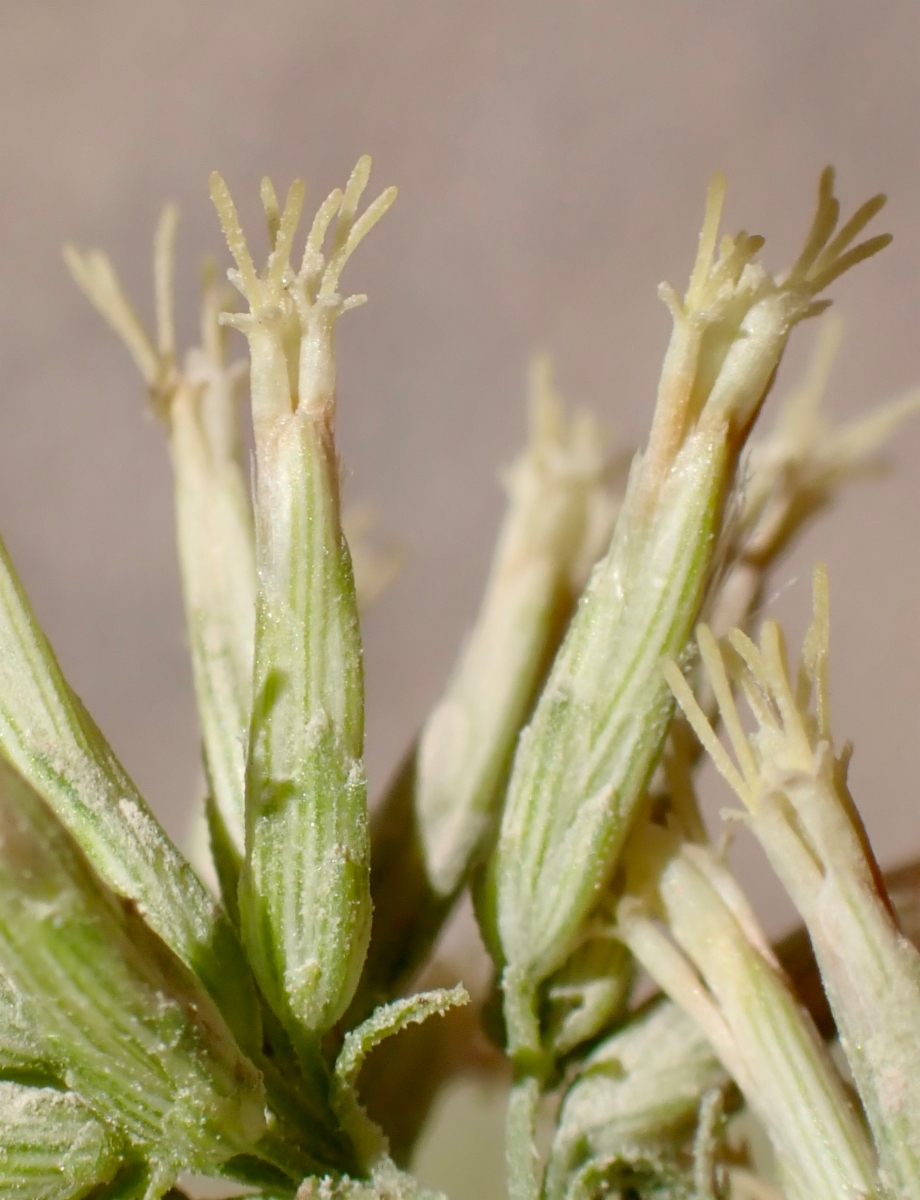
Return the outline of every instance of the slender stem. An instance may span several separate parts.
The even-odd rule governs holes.
[[[509,1094],[507,1117],[507,1133],[506,1154],[509,1200],[539,1200],[542,1189],[542,1165],[536,1143],[536,1119],[540,1096],[539,1080],[532,1076],[525,1076],[515,1080]]]

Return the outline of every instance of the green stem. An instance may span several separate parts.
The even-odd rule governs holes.
[[[508,1191],[509,1200],[539,1200],[542,1190],[542,1164],[536,1144],[536,1120],[541,1092],[538,1080],[532,1076],[525,1076],[515,1080],[509,1094],[507,1117],[507,1132],[506,1155]]]

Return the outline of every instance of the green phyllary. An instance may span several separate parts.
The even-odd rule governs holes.
[[[34,1040],[35,1059],[49,1079],[80,1096],[111,1131],[125,1158],[148,1163],[150,1176],[145,1194],[156,1196],[184,1169],[208,1170],[253,1147],[264,1129],[264,1091],[259,1073],[241,1050],[198,979],[149,928],[133,906],[114,895],[98,877],[80,848],[37,794],[9,766],[0,766],[0,965]]]
[[[187,966],[200,976],[245,1045],[258,1044],[259,1021],[250,973],[238,939],[224,911],[208,894],[201,881],[163,831],[84,706],[65,680],[50,645],[39,626],[4,546],[0,542],[0,752],[50,805],[72,834],[106,883],[118,894],[135,903],[153,929]]]

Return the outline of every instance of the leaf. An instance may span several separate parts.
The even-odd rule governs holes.
[[[726,1075],[704,1034],[689,1015],[668,1001],[654,1001],[624,1027],[600,1043],[583,1064],[564,1097],[560,1111],[547,1173],[546,1200],[561,1200],[573,1177],[589,1162],[614,1161],[638,1147],[646,1147],[652,1156],[674,1154],[686,1141],[696,1122],[701,1100],[710,1089],[724,1083]]]
[[[228,919],[157,822],[93,720],[65,680],[53,652],[37,622],[5,549],[0,541],[0,752],[53,810],[74,837],[102,879],[117,894],[134,902],[153,930],[204,983],[243,1042],[253,1046],[260,1042],[255,994],[239,941]]]
[[[244,1055],[201,984],[127,902],[119,900],[98,877],[77,844],[37,794],[9,767],[0,763],[0,966],[14,989],[29,1028],[38,1031],[41,1055],[62,1081],[88,1103],[98,1117],[120,1131],[136,1155],[152,1164],[147,1197],[159,1196],[181,1169],[209,1170],[256,1143],[264,1126],[264,1094],[260,1075]]]
[[[370,1119],[360,1103],[357,1091],[357,1083],[361,1068],[367,1056],[376,1045],[412,1024],[420,1023],[435,1015],[444,1015],[450,1008],[469,1003],[469,996],[462,984],[450,989],[439,989],[409,997],[378,1008],[366,1021],[346,1035],[335,1065],[332,1098],[333,1107],[355,1144],[360,1162],[367,1168],[388,1159],[386,1155],[386,1139],[377,1125]]]
[[[113,1129],[97,1119],[88,1105],[74,1094],[47,1088],[30,1087],[0,1081],[0,1193],[9,1200],[76,1200],[94,1186],[109,1182],[119,1168],[124,1147],[122,1139]]]

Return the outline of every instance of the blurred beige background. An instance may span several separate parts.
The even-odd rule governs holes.
[[[655,287],[665,277],[683,289],[692,259],[706,182],[715,166],[729,174],[728,220],[767,235],[766,263],[785,266],[804,233],[819,168],[834,161],[845,207],[885,188],[895,247],[832,289],[849,327],[830,401],[841,418],[920,380],[920,7],[914,2],[651,0],[155,0],[1,0],[0,22],[0,526],[65,668],[154,806],[177,837],[198,784],[197,741],[173,550],[168,469],[160,430],[146,415],[134,368],[66,277],[58,249],[66,239],[108,247],[144,312],[150,314],[149,238],[162,201],[172,197],[182,206],[181,329],[194,336],[197,259],[222,247],[205,186],[212,166],[224,171],[252,228],[263,171],[282,185],[303,173],[317,201],[366,149],[375,156],[375,182],[400,184],[401,200],[349,269],[348,287],[369,292],[371,304],[342,323],[341,438],[349,498],[373,501],[385,527],[412,551],[408,569],[367,619],[370,775],[379,789],[437,691],[474,611],[502,503],[495,476],[522,440],[526,361],[536,347],[553,352],[565,394],[593,406],[628,444],[643,438],[669,323]],[[920,420],[896,440],[894,477],[854,491],[783,569],[773,610],[800,620],[807,606],[810,564],[819,553],[829,561],[833,592],[833,682],[837,736],[856,739],[853,785],[884,861],[920,851],[920,519]],[[752,852],[741,851],[745,873],[756,872],[771,929],[789,916]],[[797,378],[815,332],[800,331],[779,387]]]

